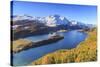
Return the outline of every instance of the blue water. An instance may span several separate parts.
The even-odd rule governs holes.
[[[87,34],[83,32],[79,32],[76,30],[72,30],[74,31],[70,31],[62,33],[62,34],[64,37],[65,38],[55,43],[49,44],[44,46],[28,49],[30,50],[23,51],[19,53],[14,54],[13,57],[13,64],[16,65],[25,65],[29,64],[33,61],[47,54],[55,51],[61,49],[70,49],[75,47],[82,41],[87,37]],[[33,41],[33,42],[36,41],[48,38],[50,36],[48,35],[41,35],[37,36],[33,36],[25,38],[26,39]]]

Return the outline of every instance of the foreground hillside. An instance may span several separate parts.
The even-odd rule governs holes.
[[[82,42],[75,48],[69,50],[65,49],[61,50],[48,54],[37,60],[32,62],[31,64],[33,65],[48,64],[54,64],[63,63],[67,63],[71,62],[69,63],[74,62],[83,62],[92,61],[96,61],[97,59],[97,32],[98,31],[95,30],[87,32],[88,34],[88,36],[86,40]]]

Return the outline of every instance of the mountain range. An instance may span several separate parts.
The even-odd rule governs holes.
[[[89,24],[84,24],[84,23],[73,20],[70,21],[65,17],[58,15],[54,14],[56,15],[52,15],[45,17],[34,17],[36,16],[32,17],[34,16],[22,15],[23,16],[16,15],[11,17],[13,22],[20,21],[25,21],[23,23],[26,21],[38,21],[38,23],[44,23],[46,26],[53,27],[60,25],[67,25],[71,26],[80,25],[80,26],[85,25],[83,26],[88,25],[90,26],[91,25],[93,25],[91,24],[89,25]]]
[[[24,34],[26,37],[26,35],[41,34],[52,32],[55,32],[59,30],[67,30],[82,29],[89,29],[94,27],[94,25],[90,24],[84,24],[84,23],[73,20],[69,20],[65,17],[58,15],[52,15],[45,17],[37,17],[33,16],[35,17],[26,15],[18,16],[20,15],[14,15],[16,16],[11,16],[11,20],[12,24],[11,26],[14,31],[14,34],[20,37],[24,37]]]

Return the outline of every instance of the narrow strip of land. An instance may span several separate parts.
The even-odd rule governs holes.
[[[33,48],[41,46],[51,44],[49,43],[54,43],[64,38],[65,37],[58,35],[54,35],[56,36],[53,36],[47,39],[35,42],[32,42],[28,40],[23,39],[19,39],[15,41],[13,41],[13,45],[12,43],[13,46],[13,48],[12,52],[15,53],[21,52],[21,51]]]

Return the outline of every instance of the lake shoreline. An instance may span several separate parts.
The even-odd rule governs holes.
[[[23,51],[19,53],[14,55],[15,56],[17,57],[17,55],[19,56],[18,58],[20,58],[18,61],[19,61],[19,62],[16,63],[16,61],[14,61],[14,65],[17,65],[17,64],[20,65],[20,64],[23,64],[24,65],[25,64],[26,65],[30,64],[32,61],[30,61],[28,62],[26,61],[24,62],[24,64],[23,63],[19,63],[21,58],[20,57],[21,56],[21,53],[24,58],[24,55],[27,56],[27,59],[28,59],[28,56],[27,53],[30,54],[31,57],[33,55],[34,56],[35,54],[38,55],[40,53],[40,56],[35,56],[38,57],[38,58],[35,58],[33,57],[34,58],[34,61],[38,60],[39,58],[41,58],[41,57],[53,52],[55,52],[55,50],[54,51],[51,51],[53,46],[54,47],[53,45],[55,45],[55,48],[54,49],[56,49],[58,51],[60,47],[62,50],[64,47],[65,46],[65,48],[68,48],[68,50],[74,49],[74,47],[73,46],[75,46],[75,43],[79,43],[80,41],[83,41],[86,36],[86,33],[83,32],[80,32],[76,30],[71,30],[71,31],[68,31],[65,33],[64,31],[63,34],[64,35],[64,39],[52,45],[51,45],[52,47],[51,47],[48,45],[49,47],[46,49],[46,51],[44,51],[45,48],[44,48],[45,46],[42,46],[43,47],[43,49],[41,49],[41,47],[35,48],[29,50]],[[73,44],[73,46],[71,46],[71,48],[68,48],[68,46],[67,45],[62,45],[69,42],[70,40],[71,39],[71,41],[74,41],[75,40],[75,43],[71,42]],[[73,36],[77,36],[75,38],[78,37],[78,40],[69,37],[72,37],[72,34]],[[37,49],[40,49],[41,51],[40,52],[34,53],[34,51],[36,52],[37,51]],[[68,38],[69,41],[66,42],[66,37]],[[43,52],[44,55],[41,55],[41,53],[40,52]],[[28,40],[31,40],[31,39],[28,39]],[[47,49],[50,49],[50,50],[47,50]],[[44,52],[47,52],[44,54]],[[82,37],[80,37],[81,35]],[[63,42],[63,40],[65,41]],[[63,46],[61,47],[61,46]],[[42,51],[42,50],[44,50]],[[48,52],[48,51],[50,51]],[[47,35],[46,35],[47,36]],[[67,35],[67,36],[66,36]],[[34,36],[33,36],[34,37]],[[79,37],[78,36],[79,36]],[[27,38],[26,38],[27,39]],[[81,38],[81,39],[80,39]],[[34,41],[34,40],[33,40]],[[69,44],[70,45],[70,44]],[[77,44],[76,44],[77,45]],[[33,54],[32,54],[33,53]],[[32,54],[32,55],[31,55]]]
[[[60,49],[60,50],[55,51],[51,53],[46,54],[46,55],[34,61],[31,64],[28,65],[41,65],[41,64],[58,64],[57,59],[56,59],[57,57],[60,58],[57,55],[61,55],[61,56],[64,56],[62,58],[65,57],[65,55],[67,55],[67,54],[71,56],[71,54],[70,53],[72,52],[73,55],[75,55],[75,56],[72,56],[73,59],[69,59],[69,60],[71,60],[71,61],[69,61],[69,62],[81,62],[83,60],[83,62],[86,62],[86,61],[96,61],[97,58],[96,57],[97,54],[96,54],[96,44],[93,44],[95,46],[94,51],[91,46],[85,45],[88,42],[89,39],[94,36],[90,36],[94,34],[94,31],[91,32],[88,32],[86,31],[85,33],[87,33],[88,34],[88,37],[85,40],[81,42],[75,48],[72,48],[72,49]],[[77,55],[79,51],[77,50],[82,49],[80,51],[85,51],[87,53],[88,51],[87,50],[91,50],[90,52],[92,51],[93,56],[89,55],[88,56],[95,57],[94,59],[93,58],[88,57],[88,59],[83,59],[81,58],[79,59]],[[60,63],[69,63],[67,61],[65,62],[65,59],[64,59]],[[49,59],[51,58],[52,61],[54,61],[54,63],[51,63],[51,61]],[[52,59],[54,56],[55,58],[54,58],[55,60]],[[94,39],[96,38],[96,34],[95,34],[95,38]],[[41,61],[44,60],[44,62]],[[95,42],[94,40],[93,42]],[[83,45],[84,47],[82,47]],[[62,53],[64,54],[62,55]],[[57,57],[55,57],[56,55]],[[61,59],[59,59],[60,61]],[[86,50],[83,50],[86,49]],[[68,58],[65,58],[68,59]],[[83,48],[85,48],[83,49]],[[75,52],[73,53],[73,52]],[[68,53],[66,54],[66,53]],[[85,58],[85,56],[84,57]],[[92,50],[91,49],[92,49]],[[94,53],[95,53],[95,54]],[[55,61],[56,60],[56,61]]]

